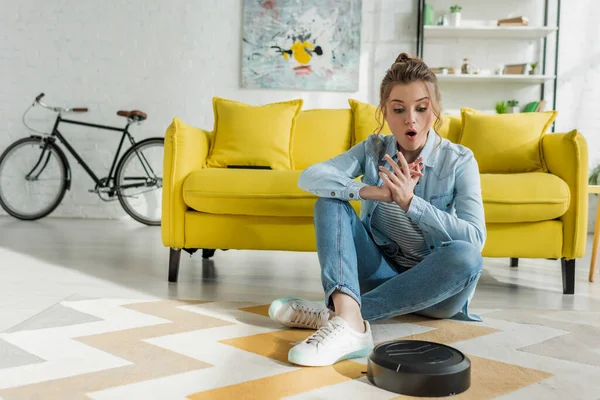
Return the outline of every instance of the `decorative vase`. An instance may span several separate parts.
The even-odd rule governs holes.
[[[511,113],[519,113],[520,111],[519,107],[517,106],[512,106],[514,107],[510,107],[509,109]]]
[[[434,12],[433,7],[429,4],[425,4],[424,11],[424,25],[434,25]]]
[[[450,14],[450,25],[456,27],[460,26],[461,18],[461,13],[459,12],[455,12]]]
[[[473,67],[469,62],[467,58],[463,59],[463,63],[461,67],[461,74],[472,74],[473,72]]]

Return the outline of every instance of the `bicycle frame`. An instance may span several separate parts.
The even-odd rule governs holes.
[[[95,124],[62,118],[59,113],[53,127],[51,136],[55,137],[61,142],[84,169],[96,184],[99,187],[110,187],[110,181],[116,171],[117,162],[126,137],[128,138],[132,146],[135,145],[135,140],[127,130],[132,123],[128,123],[124,128]],[[83,126],[106,130],[122,132],[122,135],[109,172],[105,182],[94,173],[94,172],[85,161],[71,145],[66,138],[62,135],[58,129],[60,123]]]
[[[90,111],[87,107],[60,107],[44,104],[41,100],[45,95],[41,92],[23,114],[22,121],[30,134],[11,143],[8,148],[0,153],[0,187],[0,207],[13,217],[23,220],[37,220],[50,214],[59,206],[72,183],[72,170],[69,152],[95,184],[88,192],[97,194],[101,200],[108,202],[118,200],[125,212],[135,220],[147,225],[156,226],[161,225],[160,200],[163,179],[160,158],[164,153],[164,137],[147,137],[137,141],[129,130],[132,124],[140,124],[147,119],[147,114],[140,110],[118,111],[117,115],[127,118],[119,127],[76,118],[71,119],[66,113],[77,113]],[[109,167],[110,154],[98,156],[77,150],[78,144],[66,138],[80,130],[76,128],[60,130],[62,123],[82,127],[119,132],[121,137]],[[38,105],[54,113],[51,129],[39,129],[27,123],[27,113]],[[96,162],[89,164],[84,158],[100,159],[104,162],[95,168]],[[94,168],[102,174],[97,175]]]

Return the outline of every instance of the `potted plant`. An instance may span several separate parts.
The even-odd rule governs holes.
[[[461,18],[461,13],[462,7],[458,5],[452,5],[450,8],[450,25],[456,27],[460,26]]]
[[[506,101],[500,101],[495,104],[495,106],[496,112],[499,114],[503,114],[507,113],[508,106]]]
[[[518,106],[519,102],[518,100],[509,100],[508,102],[507,100],[507,105],[511,111],[511,113],[519,113],[520,111]]]
[[[600,185],[600,165],[597,165],[591,172],[589,175],[588,182],[589,185]]]
[[[531,69],[529,73],[531,74],[529,75],[534,75],[535,73],[535,71],[539,63],[540,62],[534,62],[530,64]]]
[[[592,231],[597,217],[595,210],[597,209],[597,205],[599,198],[597,194],[589,193],[588,201],[590,205],[588,216],[588,229]],[[588,181],[588,185],[600,185],[600,165],[596,165],[589,174]]]

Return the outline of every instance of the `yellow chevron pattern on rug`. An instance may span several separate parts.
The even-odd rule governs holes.
[[[45,394],[41,398],[65,399],[79,396],[84,397],[85,393],[133,383],[188,371],[211,367],[210,364],[146,343],[144,339],[201,329],[208,329],[232,324],[229,322],[181,310],[176,307],[204,303],[197,301],[185,301],[168,300],[162,301],[124,305],[122,307],[165,319],[164,323],[156,325],[130,329],[76,338],[72,339],[129,361],[130,365],[110,369],[89,374],[85,374],[0,391],[0,395],[4,400],[37,398],[41,392]]]
[[[338,384],[350,380],[360,378],[365,366],[348,360],[333,366],[301,369],[239,384],[207,391],[188,396],[189,400],[214,400],[237,399],[257,399],[272,400],[300,394],[306,392],[323,387]]]
[[[40,319],[0,334],[0,398],[4,400],[41,398],[48,399],[84,398],[98,400],[131,399],[285,399],[294,400],[330,398],[408,399],[372,386],[366,378],[366,359],[345,361],[329,367],[311,368],[298,367],[287,362],[287,352],[293,344],[306,338],[313,331],[283,328],[267,317],[268,305],[249,302],[211,302],[141,299],[91,299],[59,302],[59,309],[43,311]],[[469,391],[454,397],[458,399],[527,398],[560,398],[597,399],[598,390],[594,383],[599,373],[600,323],[595,323],[599,313],[568,311],[503,309],[480,312],[485,321],[474,323],[451,320],[433,320],[416,316],[404,316],[372,324],[375,342],[380,342],[399,338],[425,340],[452,345],[468,355],[472,363],[472,382]],[[588,343],[578,343],[583,337]]]
[[[287,373],[199,393],[189,396],[189,400],[229,399],[251,398],[273,400],[306,392],[326,386],[336,385],[350,379],[356,379],[364,376],[367,366],[351,361],[343,361],[331,367],[303,368],[297,371]],[[552,375],[544,372],[471,356],[472,364],[472,385],[468,392],[452,397],[459,399],[490,399],[538,382]],[[414,315],[409,315],[392,319],[400,323],[420,325],[435,328],[430,331],[398,338],[410,340],[423,340],[446,344],[472,339],[500,331],[496,329],[446,320],[434,320]],[[223,343],[282,362],[287,362],[287,353],[294,343],[303,340],[314,331],[291,329],[221,341]],[[268,304],[262,306],[243,308],[244,311],[268,317]],[[412,399],[409,395],[397,398]]]

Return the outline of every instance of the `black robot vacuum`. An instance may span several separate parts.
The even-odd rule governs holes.
[[[378,344],[371,352],[368,359],[368,369],[367,374],[369,381],[379,388],[400,394],[421,397],[442,397],[456,395],[465,391],[470,387],[470,376],[471,364],[469,359],[461,352],[451,347],[433,342],[410,340],[396,340]]]

